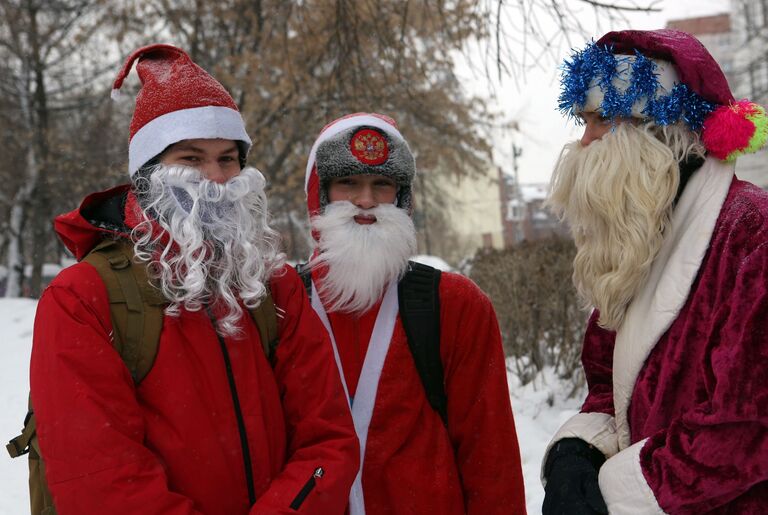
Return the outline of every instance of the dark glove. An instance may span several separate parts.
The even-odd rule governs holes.
[[[542,515],[607,515],[608,511],[598,485],[598,470],[605,461],[605,455],[579,438],[567,438],[557,442],[549,452],[545,466],[544,473],[547,480],[542,511]]]

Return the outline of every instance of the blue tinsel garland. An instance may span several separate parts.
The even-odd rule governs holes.
[[[564,62],[561,80],[562,91],[557,102],[560,111],[580,123],[580,118],[575,115],[585,104],[590,85],[594,81],[605,95],[599,109],[604,117],[612,119],[619,117],[632,117],[632,105],[643,99],[648,100],[642,114],[659,125],[670,125],[682,120],[692,130],[700,130],[704,120],[718,105],[707,101],[692,91],[684,84],[677,84],[665,95],[655,96],[660,87],[656,70],[656,63],[637,52],[631,66],[630,83],[623,93],[616,88],[613,82],[617,75],[617,65],[630,61],[627,56],[615,55],[606,47],[600,47],[593,42],[581,51],[576,51]]]

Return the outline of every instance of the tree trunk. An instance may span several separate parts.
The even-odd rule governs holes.
[[[30,109],[30,125],[33,129],[36,154],[33,157],[34,169],[30,168],[31,175],[35,177],[30,186],[27,201],[29,206],[28,211],[31,215],[30,223],[32,228],[31,257],[32,269],[30,279],[28,295],[35,298],[39,297],[42,281],[42,271],[47,243],[46,231],[47,207],[50,205],[47,192],[45,177],[41,175],[48,162],[49,149],[48,144],[48,125],[49,121],[48,96],[45,79],[46,67],[40,46],[38,22],[38,8],[30,6],[28,13],[30,24],[30,32],[29,37],[32,53],[32,67],[34,74],[34,84],[33,103],[34,109]]]
[[[31,224],[33,237],[31,249],[31,260],[32,268],[29,283],[29,296],[33,298],[39,298],[42,290],[43,276],[43,266],[46,260],[49,237],[48,210],[46,209],[50,202],[45,195],[40,195],[35,197],[34,208],[31,209],[32,215]]]
[[[23,244],[23,232],[28,213],[30,199],[36,188],[39,176],[38,161],[35,145],[29,145],[27,149],[26,164],[27,179],[15,196],[11,212],[8,235],[9,239],[7,261],[8,275],[5,296],[9,298],[22,296],[22,286],[24,267]],[[22,98],[22,108],[29,108],[28,98]]]
[[[11,210],[8,234],[7,264],[8,274],[6,280],[5,298],[13,298],[21,296],[24,264],[22,240],[22,236],[25,219],[25,210],[24,201],[20,192],[16,197],[15,201]]]
[[[315,246],[315,242],[311,234],[311,227],[308,232],[304,219],[295,210],[290,210],[288,214],[290,223],[292,228],[291,231],[293,237],[293,251],[294,259],[301,261],[308,260]]]

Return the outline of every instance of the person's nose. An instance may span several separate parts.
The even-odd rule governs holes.
[[[585,147],[594,141],[598,140],[606,133],[608,129],[605,124],[597,123],[591,120],[588,120],[585,125],[584,132],[580,140],[581,146]]]
[[[232,174],[228,172],[222,164],[217,161],[206,161],[200,166],[200,170],[204,177],[209,180],[220,184],[224,183],[231,178]]]
[[[373,189],[370,185],[362,185],[356,193],[354,199],[354,203],[358,208],[365,209],[370,209],[375,208],[377,204]]]

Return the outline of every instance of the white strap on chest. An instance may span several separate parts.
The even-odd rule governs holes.
[[[330,337],[337,366],[350,407],[356,432],[360,443],[360,468],[353,484],[350,494],[350,515],[365,515],[365,509],[361,478],[369,427],[375,403],[378,386],[383,366],[391,341],[398,312],[397,281],[392,281],[386,289],[373,329],[367,350],[354,398],[350,397],[338,349],[328,316],[318,294],[314,282],[312,282],[311,297],[311,304],[324,325]]]

